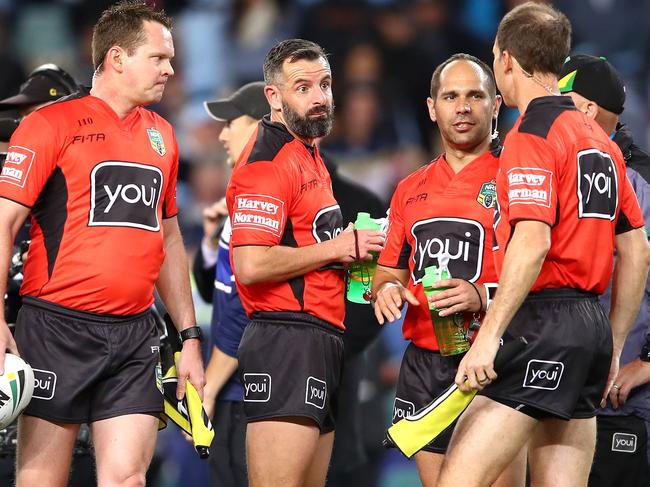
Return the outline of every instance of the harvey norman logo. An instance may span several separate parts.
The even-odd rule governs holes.
[[[533,204],[547,207],[551,207],[552,185],[552,172],[546,169],[525,167],[516,167],[509,170],[507,174],[508,184],[508,198],[510,204]]]
[[[562,362],[539,360],[533,359],[528,362],[526,373],[522,387],[550,390],[554,390],[558,388],[564,369],[564,365]]]
[[[231,221],[233,230],[240,229],[258,230],[271,233],[276,236],[280,237],[284,227],[285,214],[284,209],[284,202],[271,196],[256,194],[244,194],[236,196],[234,208],[235,210]]]
[[[8,150],[4,165],[0,174],[0,180],[23,188],[35,157],[35,152],[27,148],[19,146],[11,146]]]

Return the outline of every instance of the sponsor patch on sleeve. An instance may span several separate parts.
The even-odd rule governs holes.
[[[508,184],[508,198],[510,205],[519,204],[530,204],[548,207],[551,207],[552,187],[552,181],[553,173],[548,170],[539,168],[519,167],[514,167],[507,172]]]
[[[256,194],[243,194],[235,196],[234,213],[232,217],[232,227],[233,231],[242,229],[262,231],[270,233],[277,237],[280,237],[284,228],[285,220],[285,205],[283,201],[271,196]]]
[[[23,188],[35,157],[35,152],[27,148],[18,146],[9,147],[6,159],[0,175],[0,180]]]

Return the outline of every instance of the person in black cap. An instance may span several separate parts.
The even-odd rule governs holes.
[[[650,477],[650,281],[648,279],[641,308],[625,342],[621,358],[621,367],[610,392],[607,406],[600,411],[597,420],[597,440],[595,456],[589,479],[589,487],[605,487],[623,484],[629,487],[646,486]],[[595,120],[613,139],[620,147],[626,162],[626,172],[636,194],[646,222],[650,221],[650,155],[633,143],[632,135],[626,127],[620,123],[619,118],[624,109],[625,93],[624,83],[615,69],[605,58],[586,55],[576,55],[568,58],[563,67],[559,83],[560,91],[572,98],[577,108]],[[611,286],[600,298],[605,309],[609,311],[611,296]]]
[[[0,142],[8,142],[21,119],[33,111],[62,97],[73,93],[81,89],[76,81],[65,71],[55,64],[48,63],[38,67],[30,73],[27,79],[21,86],[18,94],[0,101],[0,111],[17,111],[21,118],[17,119],[12,117],[0,119]]]
[[[249,321],[241,304],[230,263],[229,244],[231,229],[224,198],[203,211],[204,238],[194,260],[193,271],[199,292],[206,302],[212,302],[213,308],[211,322],[211,357],[206,369],[206,384],[204,390],[204,406],[214,425],[215,435],[211,447],[209,466],[211,481],[216,485],[227,487],[244,487],[248,485],[245,456],[246,419],[243,408],[244,389],[236,372],[238,367],[237,350],[245,327]],[[205,109],[212,118],[225,123],[218,137],[228,153],[230,165],[234,165],[263,116],[271,111],[264,93],[264,82],[254,82],[245,85],[227,98],[204,103]]]

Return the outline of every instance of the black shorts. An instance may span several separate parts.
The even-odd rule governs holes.
[[[552,416],[564,419],[595,417],[610,369],[612,350],[611,328],[596,295],[572,289],[553,289],[530,293],[508,326],[504,340],[522,336],[528,341],[528,345],[499,373],[497,380],[486,387],[480,394],[539,419],[545,417]]]
[[[426,406],[453,383],[460,362],[464,354],[444,357],[438,352],[420,348],[410,343],[404,354],[400,370],[393,410],[393,424],[403,418],[410,415]],[[456,420],[436,438],[421,450],[444,454],[446,451],[454,429],[456,422]]]
[[[238,350],[239,370],[244,388],[244,407],[248,421],[294,416],[309,417],[316,422],[322,433],[333,431],[335,425],[337,397],[342,375],[343,349],[342,332],[326,322],[305,313],[270,312],[255,314],[251,323],[246,327]]]
[[[610,416],[598,415],[597,420],[597,441],[594,459],[588,482],[589,487],[648,487],[650,483],[650,475],[648,443],[648,424],[642,419],[635,416]]]
[[[67,423],[86,423],[118,416],[137,413],[157,415],[163,410],[163,396],[157,385],[157,376],[160,372],[159,348],[160,342],[154,319],[148,311],[134,316],[122,317],[94,314],[63,307],[33,297],[25,297],[16,324],[15,337],[20,354],[33,368],[36,382],[32,399],[25,411],[26,414],[52,421]]]

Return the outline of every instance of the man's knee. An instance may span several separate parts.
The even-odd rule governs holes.
[[[146,484],[146,479],[145,472],[140,472],[129,474],[120,474],[116,472],[108,472],[107,474],[98,474],[98,487],[144,487]]]

